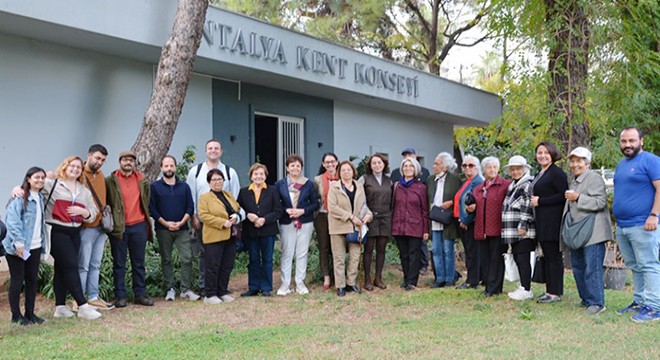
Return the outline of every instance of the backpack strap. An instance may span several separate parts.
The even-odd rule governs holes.
[[[231,181],[231,167],[227,165],[225,165],[225,171],[227,175],[227,179],[226,180],[227,182]],[[201,170],[203,163],[201,163],[197,165],[196,176],[195,174],[195,179],[197,179],[201,171]]]
[[[201,164],[198,164],[196,172],[195,179],[197,179],[200,173],[203,163],[199,163]]]

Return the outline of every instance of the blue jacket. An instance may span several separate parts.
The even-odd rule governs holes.
[[[7,234],[2,243],[7,254],[16,254],[15,242],[22,242],[27,252],[31,247],[31,245],[36,219],[37,206],[38,202],[31,193],[28,198],[27,208],[23,207],[24,201],[23,197],[12,199],[8,205],[4,220],[7,227]],[[41,248],[43,254],[47,254],[49,249],[47,248],[48,244],[45,224],[45,216],[42,211],[41,228]],[[39,192],[40,203],[44,202],[43,196]]]
[[[157,221],[161,217],[167,221],[180,221],[186,213],[193,217],[194,209],[194,205],[190,188],[187,183],[176,179],[175,185],[168,185],[162,179],[156,181],[151,184],[151,192],[149,208],[150,215],[155,221],[155,226],[156,230],[165,230],[166,228]],[[188,225],[186,223],[179,229],[184,230],[188,229]]]
[[[314,213],[319,207],[318,196],[315,188],[313,184],[313,180],[309,179],[301,189],[297,207],[305,210],[304,214],[298,219],[303,223],[313,222],[314,218]],[[290,197],[286,178],[278,180],[275,184],[276,189],[277,187],[282,204],[283,214],[279,221],[282,224],[289,224],[293,221],[286,212],[286,209],[293,207],[291,198]]]
[[[465,225],[469,225],[473,223],[475,219],[476,212],[471,213],[467,213],[465,206],[466,206],[465,202],[465,198],[467,193],[472,193],[475,187],[480,184],[485,180],[478,173],[472,180],[469,185],[465,188],[461,194],[460,198],[459,211],[459,221]]]

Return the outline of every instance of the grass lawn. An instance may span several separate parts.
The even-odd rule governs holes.
[[[133,306],[106,312],[99,321],[52,318],[53,302],[40,298],[37,307],[39,314],[49,320],[45,325],[24,327],[9,323],[10,315],[5,294],[0,305],[0,359],[83,359],[102,358],[106,359],[265,358],[396,358],[478,359],[483,358],[660,359],[660,322],[636,325],[629,317],[615,315],[614,310],[629,304],[633,296],[630,285],[625,291],[606,291],[607,312],[594,317],[583,315],[583,309],[574,307],[579,301],[571,275],[566,276],[566,292],[563,302],[541,305],[532,301],[516,302],[503,295],[487,299],[477,290],[429,289],[431,276],[420,278],[420,289],[408,292],[398,289],[402,274],[393,267],[387,270],[386,282],[390,288],[357,295],[352,293],[343,298],[322,290],[317,284],[310,284],[311,294],[304,296],[238,298],[236,302],[210,305],[180,301],[165,303],[161,297],[152,308]],[[236,296],[246,289],[246,275],[232,277],[230,286]],[[537,295],[543,292],[544,285],[532,284]],[[516,284],[505,282],[505,293],[514,289]],[[275,274],[275,286],[279,285],[279,275]]]

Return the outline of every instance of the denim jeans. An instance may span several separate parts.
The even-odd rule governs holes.
[[[428,269],[429,261],[429,254],[428,241],[426,240],[421,240],[420,243],[420,270],[423,269]]]
[[[81,228],[80,235],[81,240],[80,249],[78,255],[78,270],[83,291],[83,294],[86,290],[89,301],[99,298],[99,282],[100,268],[104,250],[105,243],[107,236],[100,225],[92,228]]]
[[[181,294],[192,289],[192,276],[193,272],[192,243],[187,229],[184,230],[170,231],[166,229],[160,229],[156,231],[161,259],[161,266],[163,274],[164,285],[167,290],[171,289],[175,287],[175,282],[173,274],[172,256],[173,248],[175,245],[179,256],[180,266]]]
[[[146,287],[145,254],[147,239],[147,221],[125,227],[123,238],[110,237],[111,250],[113,258],[113,274],[116,299],[127,298],[125,283],[127,254],[130,255],[131,266],[132,270],[132,289],[136,297],[146,296]]]
[[[248,276],[248,289],[254,291],[270,292],[273,288],[273,256],[275,236],[265,236],[256,238],[244,239],[244,241],[247,246],[249,255]]]
[[[632,270],[634,286],[634,296],[633,300],[638,304],[647,306],[657,311],[660,310],[660,261],[658,257],[660,246],[660,229],[649,231],[644,230],[643,226],[637,226],[622,228],[617,226],[616,231],[618,245],[626,265]]]
[[[604,285],[603,264],[605,253],[605,243],[599,243],[575,250],[571,250],[571,261],[573,274],[576,282],[576,286],[582,303],[588,306],[595,305],[604,305]]]
[[[455,261],[454,240],[443,239],[443,231],[432,231],[432,247],[433,259],[436,275],[435,282],[439,283],[443,282],[448,283],[453,283],[455,276]]]

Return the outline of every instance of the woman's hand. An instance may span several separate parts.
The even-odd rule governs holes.
[[[23,246],[19,247],[17,247],[15,251],[15,255],[22,258],[23,256],[24,250],[25,252],[25,247]]]
[[[255,227],[257,228],[261,228],[265,223],[265,218],[261,217],[254,222]]]
[[[90,215],[91,217],[91,212],[88,210],[82,207],[78,206],[71,206],[67,208],[67,213],[72,216],[81,216],[87,219]]]
[[[352,221],[354,225],[358,227],[362,226],[363,222],[358,218],[352,215],[351,216],[350,220]]]
[[[537,207],[539,206],[539,196],[532,196],[531,198],[531,202],[532,206]]]
[[[239,222],[239,215],[238,215],[235,213],[229,217],[229,221],[233,224],[238,224]]]
[[[304,209],[288,208],[290,209],[286,209],[286,213],[292,218],[294,219],[299,217],[303,215],[304,213]]]
[[[467,230],[468,228],[468,226],[462,223],[459,223],[459,227],[464,230]]]
[[[257,215],[253,213],[248,213],[246,216],[249,221],[253,223],[254,223],[259,219],[258,215]]]
[[[580,195],[579,193],[573,190],[567,190],[565,193],[565,198],[570,201],[577,201]]]
[[[429,233],[424,233],[423,236],[423,240],[429,240]]]
[[[470,204],[472,205],[467,205],[466,207],[466,211],[469,213],[471,213],[475,211],[476,209],[476,204]]]
[[[226,220],[224,224],[223,225],[224,228],[231,228],[231,227],[233,224],[231,220]]]
[[[526,229],[521,229],[523,228],[519,229],[518,228],[518,233],[520,237],[524,237],[525,236],[527,232]]]
[[[447,201],[441,204],[441,207],[445,209],[448,209],[452,207],[453,206],[453,202],[454,201],[451,200]]]
[[[363,224],[364,224],[368,223],[372,221],[372,217],[368,215],[365,215],[361,220]]]

